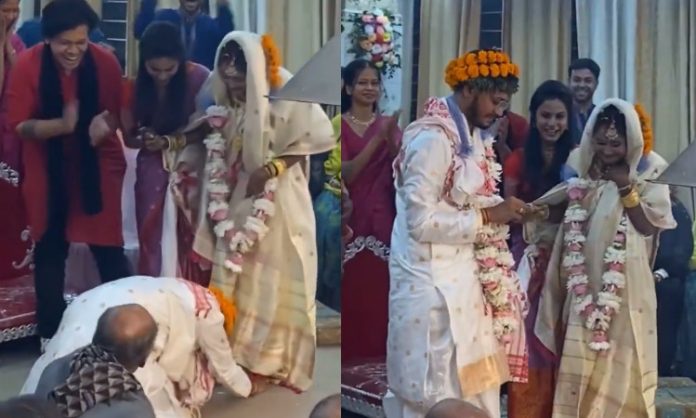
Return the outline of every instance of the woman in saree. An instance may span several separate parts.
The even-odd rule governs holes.
[[[346,361],[368,357],[386,356],[386,340],[387,336],[389,279],[388,262],[392,227],[396,212],[392,163],[399,150],[402,133],[397,126],[398,115],[388,117],[378,114],[377,103],[381,95],[381,73],[373,63],[360,59],[348,64],[344,70],[344,86],[342,90],[342,175],[353,202],[353,213],[348,224],[354,235],[346,246],[344,256],[344,271],[341,288],[342,292],[343,341],[348,342],[342,346],[342,360]],[[364,326],[370,322],[369,329]]]
[[[207,110],[210,124],[217,127],[205,140],[207,157],[199,225],[194,244],[196,253],[214,263],[210,289],[220,299],[234,357],[253,379],[255,393],[267,388],[269,383],[305,392],[311,385],[314,368],[316,344],[316,310],[317,258],[315,219],[308,187],[308,156],[332,150],[336,144],[330,120],[319,105],[287,101],[272,101],[267,96],[286,83],[291,76],[281,65],[278,49],[270,36],[236,30],[227,35],[218,48],[214,70],[207,84],[198,104],[213,103]]]
[[[651,263],[657,234],[662,230],[675,228],[668,186],[652,183],[668,164],[651,149],[652,142],[647,119],[630,104],[618,99],[609,99],[594,109],[578,149],[573,151],[568,160],[567,180],[536,201],[535,205],[550,205],[549,222],[562,223],[555,239],[540,300],[535,332],[541,343],[560,359],[552,416],[556,418],[654,418],[657,382],[656,297]],[[565,207],[564,211],[553,210]]]
[[[530,122],[529,135],[522,148],[515,149],[504,164],[505,198],[516,197],[526,202],[534,201],[561,182],[561,171],[574,144],[572,136],[572,92],[561,82],[550,80],[541,84],[534,93],[529,106]],[[552,240],[538,242],[526,249],[521,225],[511,225],[511,249],[517,264],[525,256],[526,267],[525,271],[526,281],[527,294],[531,309],[525,321],[529,359],[529,383],[511,383],[508,392],[508,413],[511,418],[550,418],[553,404],[554,378],[556,366],[553,355],[534,337],[534,326],[539,298],[543,284]]]
[[[19,36],[14,33],[15,28],[19,15],[19,0],[0,0],[0,160],[16,171],[21,175],[21,141],[13,131],[8,126],[6,121],[7,105],[5,95],[6,87],[10,71],[15,62],[17,54],[23,51],[25,47]]]
[[[192,248],[194,230],[192,226],[197,217],[196,207],[199,201],[197,177],[197,170],[202,169],[204,149],[199,131],[183,133],[195,108],[195,99],[209,74],[205,67],[185,60],[185,51],[176,27],[170,23],[156,22],[147,29],[140,42],[140,63],[133,94],[126,98],[129,108],[124,114],[124,127],[127,147],[140,148],[138,155],[135,190],[136,212],[139,240],[139,259],[138,270],[140,274],[152,276],[183,277],[207,287],[209,280],[210,266],[195,258]]]

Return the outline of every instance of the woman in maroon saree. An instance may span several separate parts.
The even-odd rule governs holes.
[[[392,162],[400,146],[401,132],[397,126],[398,116],[386,117],[376,114],[376,104],[381,95],[381,80],[379,70],[370,62],[363,60],[355,60],[345,67],[345,84],[342,94],[342,106],[343,114],[341,130],[342,176],[350,193],[353,209],[348,226],[353,232],[345,247],[342,286],[342,332],[343,336],[342,361],[348,361],[364,358],[386,356],[389,280],[388,264],[392,226],[395,215],[395,192],[393,184]]]
[[[541,84],[532,96],[529,109],[531,117],[530,129],[527,140],[522,148],[516,149],[504,163],[505,188],[505,197],[516,197],[526,202],[532,202],[562,181],[561,174],[562,169],[574,144],[572,136],[572,92],[563,84],[553,79]],[[552,353],[541,344],[534,332],[540,296],[545,280],[552,242],[536,242],[533,254],[526,255],[522,230],[521,226],[511,227],[512,253],[518,265],[523,257],[528,256],[533,258],[527,291],[530,308],[525,324],[529,356],[529,383],[511,383],[508,390],[508,414],[510,418],[551,418],[552,412],[557,362]]]
[[[199,142],[202,136],[182,133],[195,109],[195,98],[210,73],[205,67],[185,61],[185,52],[176,27],[168,23],[161,22],[152,24],[143,35],[140,45],[140,66],[134,89],[134,95],[129,101],[132,111],[130,121],[123,121],[128,133],[126,142],[129,147],[141,148],[138,154],[135,190],[136,216],[140,244],[138,270],[139,274],[152,276],[175,275],[208,286],[210,267],[196,258],[192,250],[193,232],[191,221],[197,219],[195,208],[189,208],[188,213],[179,206],[176,210],[176,225],[165,226],[167,192],[170,187],[170,168],[165,167],[168,151],[180,151],[190,143]],[[176,187],[180,194],[189,194],[199,186],[196,180],[196,171],[201,167],[182,166],[178,165],[176,170],[180,180]],[[173,269],[163,266],[170,257],[163,257],[163,248],[167,243],[163,236],[176,236],[176,253],[171,256],[177,259],[177,265]],[[165,227],[176,230],[165,232]]]

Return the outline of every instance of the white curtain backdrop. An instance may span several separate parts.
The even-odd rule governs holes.
[[[596,104],[607,98],[616,97],[632,102],[635,100],[636,84],[636,68],[635,64],[637,32],[637,0],[576,0],[578,47],[579,57],[590,57],[598,63],[601,69],[601,73],[598,87],[594,97]],[[654,24],[654,16],[646,17],[645,25]],[[663,4],[673,3],[669,1]]]

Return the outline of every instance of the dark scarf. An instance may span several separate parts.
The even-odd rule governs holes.
[[[68,202],[64,162],[64,141],[76,140],[78,142],[80,174],[80,194],[82,210],[88,215],[94,215],[100,213],[102,209],[99,163],[96,151],[90,142],[89,127],[93,118],[99,113],[99,89],[95,63],[91,51],[87,50],[78,71],[78,86],[77,99],[79,103],[79,117],[74,134],[67,136],[57,136],[47,140],[48,208],[48,225],[61,233],[67,220]],[[58,66],[54,59],[49,46],[45,45],[43,49],[39,85],[39,95],[41,104],[40,119],[62,119],[64,104]]]
[[[141,391],[142,387],[133,374],[117,361],[113,354],[95,345],[89,345],[75,353],[70,364],[70,374],[65,383],[55,388],[49,395],[56,403],[61,413],[68,418],[76,418],[93,408],[98,404],[123,399],[127,394]]]

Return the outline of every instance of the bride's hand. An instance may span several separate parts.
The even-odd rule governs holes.
[[[260,195],[264,190],[266,182],[270,180],[271,176],[268,170],[263,166],[254,171],[251,175],[248,182],[247,186],[246,197],[250,197]]]

